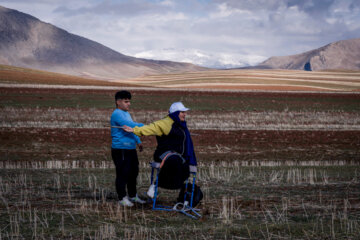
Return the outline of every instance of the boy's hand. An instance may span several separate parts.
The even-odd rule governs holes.
[[[123,127],[122,125],[122,129],[127,132],[131,133],[134,132],[133,128],[132,128],[128,126],[124,125]]]
[[[143,145],[142,144],[138,144],[139,151],[142,152],[143,150]]]

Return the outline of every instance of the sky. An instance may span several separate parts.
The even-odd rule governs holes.
[[[102,44],[125,55],[143,58],[193,63],[201,66],[217,68],[228,68],[250,66],[256,65],[272,56],[282,56],[296,54],[318,48],[335,41],[356,38],[360,38],[360,0],[31,0],[0,0],[0,5],[29,14],[45,22],[50,23],[71,33],[82,36]]]

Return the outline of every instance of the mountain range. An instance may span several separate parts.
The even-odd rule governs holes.
[[[205,68],[189,63],[169,61],[161,61],[141,58],[155,57],[156,53],[151,51],[133,57],[124,55],[96,42],[71,33],[24,13],[0,6],[0,64],[36,69],[78,76],[107,80],[116,80],[156,74],[176,73],[208,70]],[[264,69],[283,69],[312,70],[337,69],[360,70],[360,39],[351,39],[331,43],[320,48],[303,53],[289,56],[272,57],[265,61],[251,68]],[[213,58],[209,54],[192,49],[193,50],[183,50],[183,59],[195,59],[198,65]],[[214,67],[225,62],[235,62],[226,55],[217,57],[218,62],[213,62]],[[170,49],[163,52],[164,56],[171,54],[174,50]],[[241,60],[236,62],[241,65]],[[232,67],[231,63],[228,67]]]
[[[205,68],[188,63],[184,63],[168,61],[160,61],[137,58],[124,55],[96,42],[68,32],[55,26],[41,21],[33,16],[14,10],[0,6],[0,64],[37,69],[79,76],[91,77],[100,79],[113,80],[142,76],[150,74],[157,74],[205,70]]]
[[[332,43],[314,50],[299,54],[287,56],[272,57],[256,66],[256,68],[283,69],[308,70],[308,71],[313,70],[338,69],[349,70],[360,70],[360,38],[356,39],[344,40]]]

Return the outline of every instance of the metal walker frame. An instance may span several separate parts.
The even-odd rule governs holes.
[[[198,219],[202,217],[199,213],[200,209],[194,208],[192,207],[194,194],[195,185],[196,179],[197,167],[192,165],[189,166],[190,174],[191,176],[192,174],[192,187],[190,204],[187,200],[186,202],[187,191],[185,192],[184,197],[184,203],[180,202],[175,204],[173,207],[169,206],[157,205],[158,189],[158,181],[160,169],[160,163],[156,162],[151,162],[150,165],[152,169],[151,174],[151,180],[150,184],[154,184],[155,185],[155,189],[154,196],[152,199],[153,204],[152,209],[155,210],[170,211],[174,211],[182,213],[189,217],[193,218],[194,219]],[[185,183],[185,189],[187,189],[189,181],[189,179],[187,179]],[[156,169],[156,175],[155,184],[153,183],[154,181],[154,173]]]

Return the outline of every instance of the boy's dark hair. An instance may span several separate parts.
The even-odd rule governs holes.
[[[129,91],[124,90],[116,92],[115,97],[115,101],[119,99],[131,99],[131,93]]]

